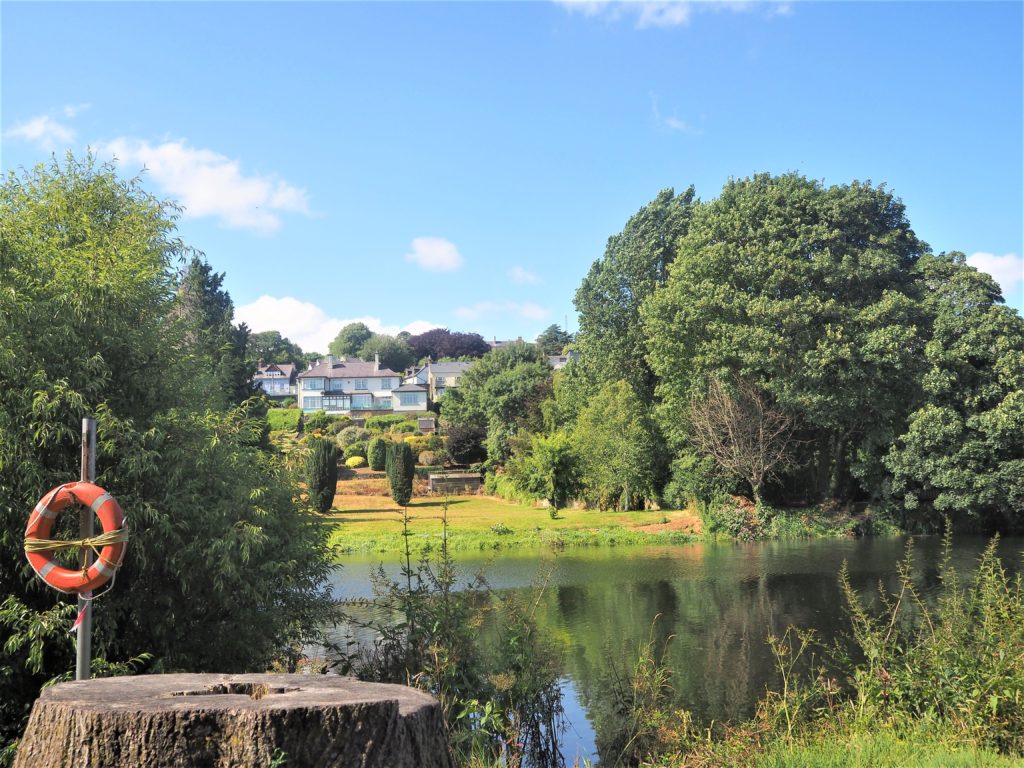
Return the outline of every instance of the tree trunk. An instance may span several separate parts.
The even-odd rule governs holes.
[[[327,675],[252,674],[248,675],[175,674],[98,679],[60,684],[44,690],[36,702],[15,759],[15,768],[138,768],[264,768],[273,764],[289,768],[362,766],[451,768],[440,704],[431,696],[404,686],[364,683],[353,679]]]

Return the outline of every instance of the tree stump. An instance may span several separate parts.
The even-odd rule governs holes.
[[[351,766],[391,768],[451,768],[440,705],[433,697],[405,686],[367,683],[350,678],[322,675],[246,674],[170,674],[146,676],[105,678],[59,684],[44,690],[34,705],[28,725],[16,755],[15,768],[186,768],[338,768]]]

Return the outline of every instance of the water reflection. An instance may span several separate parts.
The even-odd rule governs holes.
[[[644,643],[652,637],[671,669],[675,706],[691,709],[701,721],[747,718],[766,687],[776,683],[772,656],[765,642],[769,633],[782,634],[789,625],[814,629],[824,641],[840,637],[846,630],[842,597],[836,577],[842,561],[848,561],[851,585],[870,599],[879,585],[896,586],[896,564],[905,553],[902,539],[866,539],[614,548],[566,551],[556,557],[549,552],[518,552],[498,558],[461,558],[460,566],[467,581],[481,568],[495,590],[527,590],[542,572],[550,579],[535,611],[538,623],[561,649],[570,728],[566,756],[597,757],[586,749],[608,754],[615,748],[615,730],[623,715],[615,710],[614,690]],[[937,565],[940,543],[935,537],[919,540],[915,550],[916,575],[926,597],[937,588]],[[368,572],[380,559],[350,557],[340,577],[336,592],[346,596],[369,596]],[[960,537],[955,544],[954,567],[968,572],[987,541],[981,538]],[[1024,539],[1003,540],[1000,551],[1010,569],[1019,570]]]

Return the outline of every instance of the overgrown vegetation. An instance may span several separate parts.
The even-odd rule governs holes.
[[[115,495],[126,512],[132,539],[115,587],[96,604],[93,652],[109,669],[151,653],[145,669],[231,672],[266,669],[271,662],[316,639],[329,614],[327,579],[331,560],[320,528],[297,506],[294,479],[268,445],[262,400],[241,400],[249,377],[238,347],[243,332],[231,325],[230,300],[218,280],[175,235],[176,208],[147,194],[138,179],[120,180],[113,166],[69,158],[6,177],[0,191],[0,543],[0,583],[5,594],[0,619],[0,745],[9,745],[21,732],[31,703],[44,683],[74,668],[73,640],[68,635],[74,601],[41,584],[22,555],[22,533],[28,512],[48,489],[79,476],[81,418],[97,417],[97,482]]]
[[[899,578],[895,592],[879,591],[879,611],[869,610],[850,584],[845,564],[839,574],[851,626],[847,641],[821,645],[813,633],[792,628],[782,637],[770,637],[782,685],[766,694],[751,721],[730,725],[695,723],[689,712],[666,709],[672,676],[655,655],[654,641],[642,648],[621,697],[626,715],[615,743],[619,762],[673,766],[838,765],[840,757],[865,766],[872,753],[877,764],[897,765],[899,755],[912,755],[920,765],[1017,764],[1024,756],[1024,641],[1024,591],[1020,574],[1010,579],[997,556],[995,539],[984,551],[973,574],[962,577],[951,568],[952,539],[948,532],[938,570],[939,592],[927,600],[912,579],[912,543],[898,568]]]
[[[404,555],[399,579],[390,579],[382,566],[373,577],[374,598],[348,604],[345,618],[351,625],[371,630],[376,638],[372,646],[360,648],[342,659],[342,669],[367,680],[413,685],[434,694],[441,703],[453,755],[459,765],[556,766],[565,765],[557,742],[562,710],[556,660],[549,644],[539,636],[533,614],[536,603],[492,594],[482,574],[461,590],[456,588],[457,572],[447,546],[447,503],[442,508],[442,538],[434,560],[425,555],[414,563],[408,541],[412,534],[407,511],[403,514]],[[496,629],[493,648],[485,649],[478,638],[494,603],[501,603],[504,624]]]

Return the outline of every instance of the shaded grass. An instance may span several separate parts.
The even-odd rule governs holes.
[[[683,543],[695,540],[700,530],[699,518],[686,511],[650,511],[616,512],[568,509],[559,511],[558,519],[552,519],[547,509],[530,507],[487,496],[466,496],[450,498],[448,513],[448,547],[454,550],[491,550],[516,547],[612,545],[646,543]],[[382,495],[354,495],[339,493],[335,498],[335,507],[324,519],[333,526],[329,543],[345,551],[380,552],[399,551],[403,545],[401,512],[390,498]],[[420,498],[409,504],[411,544],[421,550],[440,545],[442,533],[441,513],[443,501],[435,498]]]

